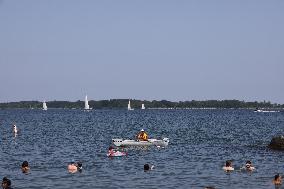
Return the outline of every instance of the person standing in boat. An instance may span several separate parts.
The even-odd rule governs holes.
[[[145,129],[141,129],[141,130],[137,135],[137,140],[142,141],[148,141],[148,134],[143,130]]]

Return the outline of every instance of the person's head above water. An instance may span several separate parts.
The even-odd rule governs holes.
[[[6,177],[4,177],[2,181],[2,188],[5,189],[9,189],[11,186],[11,180]]]
[[[250,160],[248,160],[247,162],[246,160],[245,169],[249,171],[254,171],[255,169],[255,168]]]
[[[275,185],[281,185],[282,183],[282,178],[280,174],[276,174],[274,177],[273,182]]]
[[[26,161],[24,161],[21,166],[22,172],[24,173],[28,173],[29,169],[30,169],[29,166],[28,162]]]
[[[279,173],[274,176],[274,180],[278,180],[282,178],[281,177]]]
[[[231,167],[232,166],[232,162],[229,160],[227,160],[225,164],[226,167]]]
[[[223,170],[227,172],[228,171],[233,171],[234,169],[232,166],[232,161],[231,160],[227,160],[224,167],[223,166]]]
[[[250,168],[252,165],[251,161],[246,161],[246,168]]]
[[[109,150],[113,150],[114,148],[115,147],[111,146],[110,145]]]
[[[150,170],[150,168],[149,164],[145,164],[144,167],[144,171],[146,171]]]
[[[14,123],[13,127],[13,131],[16,132],[17,132],[17,127]]]
[[[24,161],[22,164],[22,168],[27,167],[29,167],[29,165],[27,161]]]
[[[78,171],[81,172],[82,170],[82,163],[81,162],[77,162],[77,164],[73,159],[68,166],[68,170],[70,173],[74,173]]]

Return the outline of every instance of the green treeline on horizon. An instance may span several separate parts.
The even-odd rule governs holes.
[[[131,107],[136,109],[140,109],[142,104],[144,104],[146,108],[284,108],[284,104],[272,103],[268,101],[258,102],[256,101],[252,102],[248,102],[236,100],[216,100],[194,101],[196,100],[189,101],[185,101],[173,102],[165,100],[158,101],[156,100],[151,101],[143,100],[137,100],[133,99],[135,100],[131,100]],[[89,101],[89,105],[94,109],[123,109],[127,108],[128,99],[113,99],[109,100],[100,100],[96,101],[92,100]],[[36,101],[22,101],[18,102],[14,102],[0,103],[0,109],[21,108],[33,108],[38,109],[42,108],[42,102]],[[50,108],[67,108],[71,109],[73,108],[80,109],[84,109],[84,101],[68,102],[70,101],[58,101],[50,101],[46,102],[49,109]]]

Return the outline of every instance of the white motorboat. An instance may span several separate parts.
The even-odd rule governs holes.
[[[113,144],[118,147],[123,147],[140,146],[155,146],[164,147],[168,146],[169,142],[169,139],[167,138],[163,138],[162,140],[156,139],[148,139],[148,141],[141,141],[133,140],[125,139],[127,140],[116,138],[118,139],[112,139]]]
[[[145,106],[146,105],[142,104],[141,109],[144,110],[145,110]]]
[[[261,109],[257,109],[253,111],[255,112],[259,112],[268,113],[272,113],[279,112],[281,111],[273,110],[265,110]]]

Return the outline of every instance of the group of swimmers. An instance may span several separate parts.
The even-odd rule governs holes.
[[[82,172],[83,166],[82,167],[82,162],[76,162],[73,160],[68,164],[67,169],[69,173],[71,173]],[[121,152],[115,149],[114,147],[110,146],[108,152],[107,156],[111,157],[118,156],[123,156],[128,154],[125,152]],[[141,131],[137,134],[136,139],[139,141],[147,141],[148,139],[148,135],[142,128]],[[11,184],[12,186],[12,184],[11,180],[6,177],[4,177],[2,181],[2,188],[5,189],[12,189]],[[29,164],[28,161],[24,161],[21,166],[21,169],[22,173],[28,174],[30,170]],[[153,169],[154,167],[153,165],[145,164],[144,167],[144,171],[148,171]],[[13,132],[15,136],[18,134],[19,130],[15,124],[12,125],[13,129]]]
[[[12,184],[11,180],[6,177],[5,176],[2,180],[2,184],[1,184],[3,189],[12,189],[11,184],[12,186]],[[28,173],[30,169],[29,165],[27,161],[24,161],[21,166],[22,173],[28,174],[26,173]]]
[[[255,168],[252,163],[251,161],[246,161],[246,162],[245,166],[241,167],[241,170],[251,171],[250,172],[255,170]],[[228,160],[227,160],[224,167],[223,166],[223,170],[227,172],[234,171],[234,168],[232,164],[232,161]],[[280,174],[276,174],[274,177],[273,181],[272,181],[277,187],[277,185],[281,185],[282,183],[282,178]]]
[[[80,162],[76,162],[73,160],[69,163],[67,168],[69,173],[76,173],[77,171],[81,172],[82,170],[82,163]],[[128,154],[125,152],[121,152],[114,149],[114,147],[110,146],[108,152],[107,156],[111,157],[118,156],[123,156]],[[147,141],[148,139],[148,134],[143,130],[145,129],[141,129],[141,131],[136,135],[136,139],[139,141]],[[2,188],[5,189],[12,189],[11,186],[11,180],[6,177],[4,177],[2,181]],[[232,164],[232,161],[228,160],[227,160],[224,165],[223,170],[227,172],[233,171],[235,170]],[[241,167],[241,170],[252,171],[256,170],[251,161],[246,161],[246,162],[245,166]],[[21,168],[22,172],[27,174],[28,173],[30,169],[29,165],[27,161],[23,161]],[[276,174],[272,182],[276,185],[281,185],[282,183],[282,178],[280,174]],[[148,171],[153,169],[154,168],[153,164],[151,167],[149,164],[145,164],[144,167],[144,171]],[[16,125],[17,124],[13,124],[13,132],[16,136],[17,135],[19,130],[18,129]],[[215,187],[206,187],[204,188],[210,189]]]
[[[67,167],[69,173],[76,173],[77,171],[82,172],[82,163],[80,162],[75,162],[73,159]],[[12,184],[11,180],[6,177],[4,177],[2,181],[2,188],[5,189],[12,189],[11,184],[12,186]],[[27,161],[24,161],[21,167],[22,173],[28,174],[30,170],[30,169],[29,165]],[[154,167],[153,165],[145,164],[144,167],[144,171],[148,171],[153,169]]]
[[[232,165],[232,161],[228,160],[227,160],[224,167],[223,166],[223,170],[227,172],[230,171],[234,171],[234,167]],[[241,167],[241,170],[254,171],[255,169],[255,167],[253,166],[251,161],[246,161],[246,162],[245,166]]]

